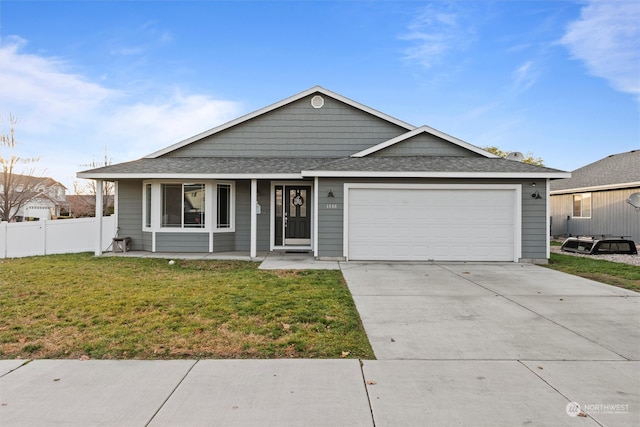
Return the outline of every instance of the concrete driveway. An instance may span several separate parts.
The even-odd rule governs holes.
[[[418,263],[348,263],[340,264],[378,360],[364,362],[363,371],[367,381],[376,383],[368,389],[376,425],[464,425],[471,420],[474,425],[640,425],[640,294],[572,276],[530,264]],[[579,403],[581,410],[570,409],[571,402]]]

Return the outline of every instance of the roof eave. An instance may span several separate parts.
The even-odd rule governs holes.
[[[593,191],[599,191],[619,189],[638,187],[640,187],[640,181],[635,182],[623,183],[618,184],[614,184],[595,186],[591,186],[571,188],[558,190],[554,190],[550,191],[550,195],[554,195],[572,193],[577,193]]]
[[[454,172],[432,171],[313,171],[315,170],[307,171],[303,170],[301,174],[304,177],[320,177],[349,178],[353,177],[368,178],[495,178],[506,179],[510,178],[515,179],[559,179],[571,177],[569,172],[520,172],[516,173],[512,172]]]
[[[113,181],[125,179],[165,179],[169,180],[200,179],[206,180],[221,179],[300,179],[304,177],[299,173],[101,173],[81,172],[76,174],[78,178]]]

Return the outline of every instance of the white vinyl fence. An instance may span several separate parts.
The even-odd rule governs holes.
[[[0,258],[12,258],[41,255],[69,253],[92,252],[96,251],[96,241],[98,237],[97,218],[80,218],[78,219],[52,220],[44,220],[29,222],[14,223],[0,222]],[[103,217],[102,250],[107,250],[112,243],[112,239],[116,234],[116,225],[115,216]]]

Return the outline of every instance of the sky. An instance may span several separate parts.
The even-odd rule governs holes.
[[[416,126],[426,125],[480,147],[495,146],[507,152],[518,151],[540,157],[548,167],[571,171],[607,156],[640,148],[640,0],[524,1],[364,1],[167,1],[59,1],[1,0],[0,5],[0,110],[2,134],[8,133],[10,114],[18,118],[16,155],[39,158],[34,175],[51,176],[74,192],[75,173],[95,165],[133,160],[318,85]]]

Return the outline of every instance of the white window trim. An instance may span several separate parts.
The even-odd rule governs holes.
[[[236,186],[234,181],[204,180],[144,180],[142,187],[142,229],[144,232],[181,233],[226,233],[235,232],[236,204]],[[201,228],[181,227],[161,227],[161,186],[164,184],[188,184],[205,184],[205,226]],[[224,184],[230,186],[230,212],[231,226],[227,228],[217,228],[217,184]],[[146,226],[147,205],[146,207],[146,185],[151,184],[151,227]]]
[[[592,197],[592,193],[572,193],[571,204],[572,202],[571,208],[572,218],[581,219],[591,219],[592,212],[593,206],[592,202],[593,198]],[[580,206],[580,215],[575,217],[574,212],[574,205],[576,196],[580,196],[581,205]],[[585,200],[584,200],[587,195],[589,200],[589,216],[583,216],[584,208],[583,208]]]
[[[212,223],[212,230],[216,233],[224,233],[235,232],[236,204],[236,190],[234,181],[211,181],[211,202],[212,213],[211,217]],[[229,212],[231,222],[230,227],[218,228],[217,225],[217,185],[220,184],[230,185],[230,214]]]

